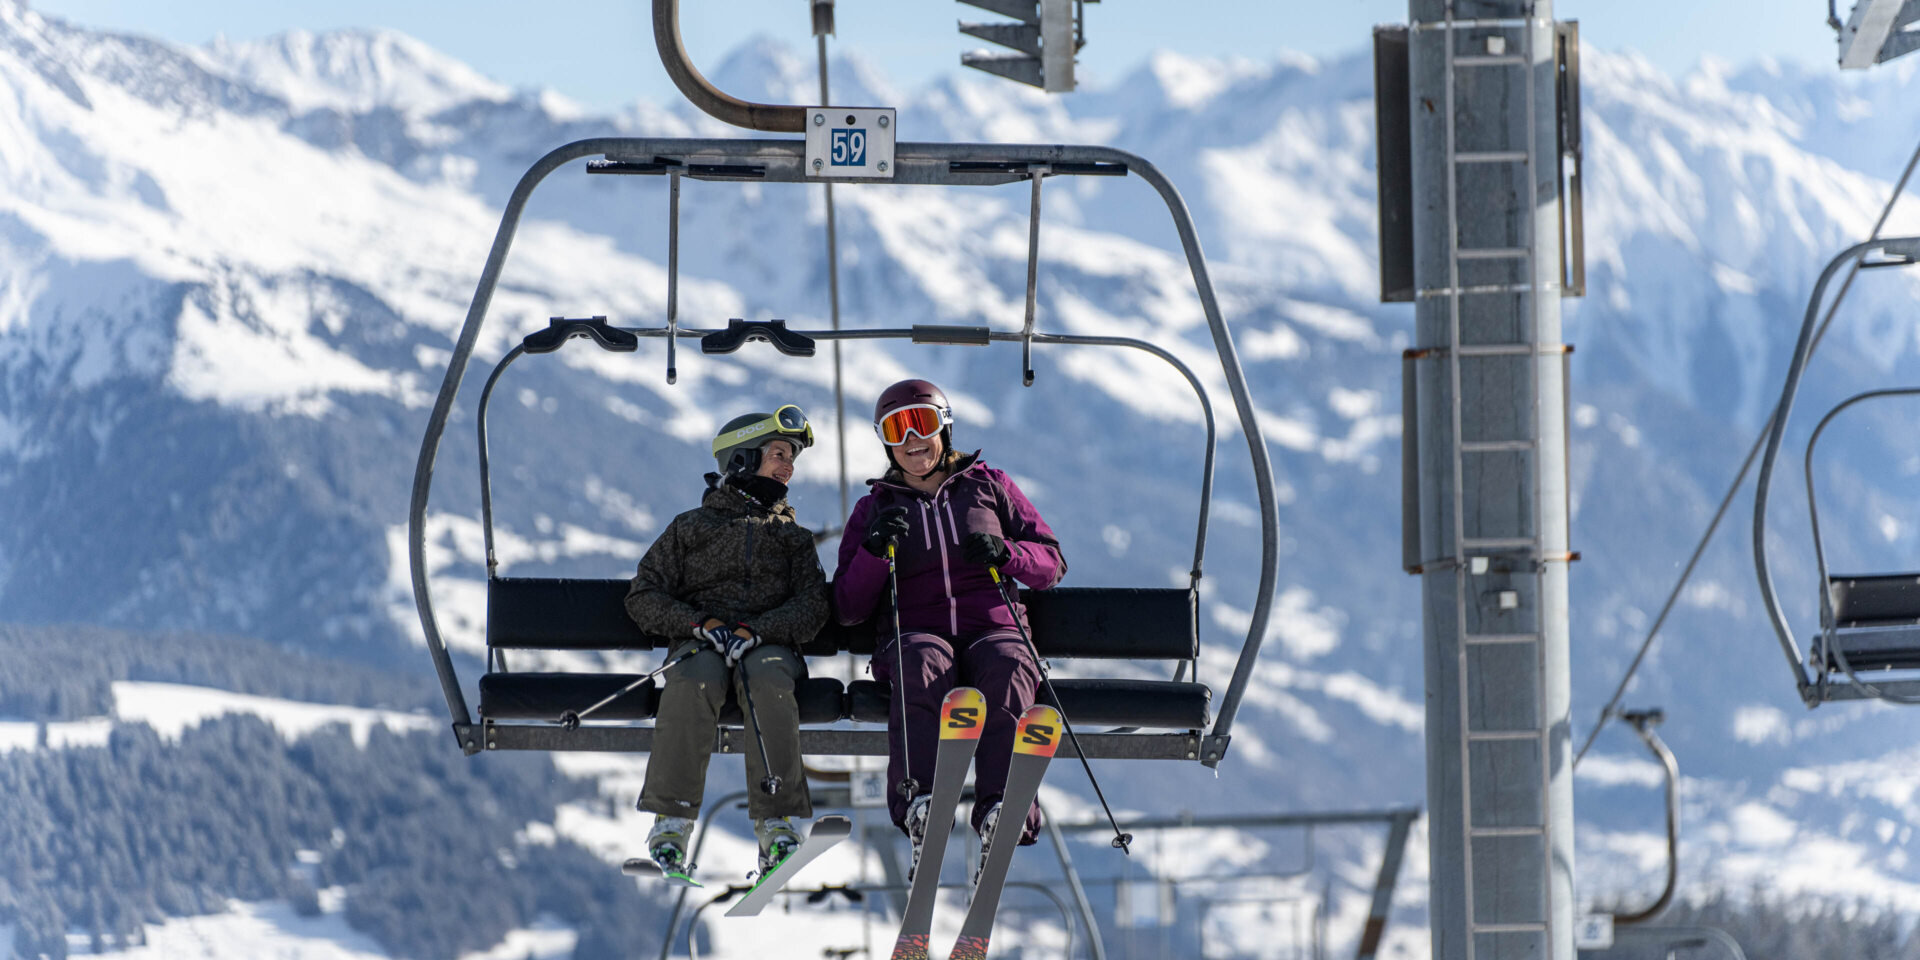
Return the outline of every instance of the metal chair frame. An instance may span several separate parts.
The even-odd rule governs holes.
[[[430,416],[413,482],[408,533],[410,575],[423,634],[446,698],[456,740],[469,755],[484,749],[589,750],[636,751],[650,748],[652,729],[644,727],[561,727],[474,721],[435,616],[425,558],[426,515],[439,445],[527,203],[536,186],[571,161],[590,158],[589,173],[669,176],[673,189],[667,327],[615,331],[633,336],[666,339],[671,372],[676,340],[712,332],[679,328],[677,313],[677,202],[680,177],[717,181],[817,183],[805,170],[803,140],[594,138],[563,145],[532,164],[510,196]],[[1060,175],[1137,175],[1153,187],[1168,208],[1185,254],[1250,454],[1261,517],[1261,565],[1248,631],[1210,729],[1182,734],[1096,734],[1081,738],[1090,757],[1195,759],[1212,768],[1222,759],[1266,631],[1277,580],[1278,522],[1271,463],[1234,342],[1222,316],[1193,221],[1176,187],[1151,163],[1126,151],[1094,146],[907,143],[896,144],[894,175],[890,181],[847,181],[861,186],[908,185],[975,186],[1030,182],[1035,194],[1031,215],[1037,218],[1040,179]],[[1030,316],[1018,333],[960,327],[804,332],[817,339],[902,339],[938,343],[1020,342],[1024,373],[1030,373],[1033,343],[1127,347],[1153,353],[1179,370],[1200,399],[1209,427],[1192,580],[1199,582],[1209,514],[1216,428],[1205,389],[1191,371],[1166,349],[1128,338],[1073,336],[1035,332]],[[884,731],[810,729],[802,731],[802,749],[809,753],[884,754]],[[490,577],[493,567],[490,495],[482,481]],[[524,344],[510,352],[488,378],[487,395],[505,367],[524,350]],[[716,748],[729,753],[736,746],[723,729]],[[1037,230],[1030,229],[1029,267],[1037,257]],[[483,475],[486,450],[483,417],[480,425]],[[1029,303],[1036,270],[1029,269]]]

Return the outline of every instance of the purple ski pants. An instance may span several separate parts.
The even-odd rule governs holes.
[[[987,701],[987,714],[974,762],[976,801],[969,820],[977,832],[985,815],[1003,797],[1019,716],[1035,702],[1041,675],[1018,631],[1001,628],[958,643],[934,634],[914,632],[903,634],[904,684],[895,684],[896,691],[904,690],[905,719],[903,725],[901,693],[894,693],[889,721],[889,785],[897,785],[908,773],[904,747],[910,745],[913,778],[919,782],[923,793],[932,789],[940,712],[945,695],[958,684],[979,688]],[[897,657],[890,641],[876,651],[871,668],[876,678],[894,685]],[[1042,823],[1038,801],[1027,812],[1020,844],[1034,843]],[[889,788],[889,808],[894,824],[903,826],[909,800]]]

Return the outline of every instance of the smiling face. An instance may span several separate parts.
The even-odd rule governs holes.
[[[762,449],[760,465],[756,472],[757,476],[774,479],[784,484],[790,483],[793,474],[797,452],[794,445],[789,441],[778,439],[767,442]]]
[[[908,476],[917,477],[930,474],[941,461],[945,453],[944,445],[939,435],[928,438],[913,434],[904,443],[890,448],[894,460]]]

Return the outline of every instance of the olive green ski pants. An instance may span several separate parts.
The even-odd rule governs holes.
[[[746,767],[749,816],[755,820],[782,816],[811,817],[812,809],[798,741],[798,708],[794,689],[806,670],[803,661],[786,646],[765,644],[742,657],[743,670],[730,669],[721,655],[708,649],[666,672],[656,715],[654,741],[643,790],[638,805],[639,810],[675,817],[698,818],[703,800],[707,769],[716,740],[717,723],[731,687],[742,712],[741,724],[748,725],[745,693],[736,689],[742,673],[750,689],[768,759],[781,781],[778,794],[768,795],[761,786],[768,773],[747,725],[744,753]],[[669,655],[683,654],[688,645],[679,645]]]

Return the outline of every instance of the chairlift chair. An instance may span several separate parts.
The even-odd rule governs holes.
[[[520,356],[554,352],[571,339],[586,339],[609,351],[635,352],[641,338],[665,340],[667,383],[677,382],[677,342],[696,337],[704,354],[726,354],[762,340],[787,357],[810,357],[818,340],[899,339],[929,345],[1020,344],[1023,384],[1034,383],[1033,347],[1050,343],[1145,350],[1174,367],[1196,393],[1207,424],[1194,555],[1187,588],[1059,588],[1024,595],[1039,652],[1049,658],[1159,659],[1178,663],[1171,680],[1056,680],[1060,710],[1082,723],[1119,729],[1078,737],[1077,746],[1094,757],[1187,759],[1213,766],[1221,760],[1266,629],[1276,580],[1278,531],[1270,461],[1230,333],[1224,324],[1191,218],[1177,189],[1150,163],[1125,151],[1089,146],[896,143],[893,109],[762,104],[731,97],[712,86],[689,61],[679,31],[678,0],[652,0],[655,43],[668,75],[695,106],[726,122],[762,131],[806,134],[805,140],[592,138],[561,146],[534,163],[516,186],[507,204],[423,438],[409,512],[409,569],[422,627],[462,750],[648,751],[656,702],[654,685],[635,676],[510,671],[507,652],[518,649],[633,650],[667,646],[667,641],[641,633],[623,609],[628,580],[501,578],[494,553],[486,416],[494,385]],[[697,331],[679,325],[677,288],[680,186],[685,178],[708,181],[991,186],[1025,182],[1031,189],[1025,313],[1018,333],[981,326],[933,325],[867,330],[791,330],[780,320],[730,320],[724,328]],[[488,377],[477,415],[483,523],[487,561],[487,671],[480,681],[479,718],[471,715],[435,619],[424,556],[425,518],[438,446],[527,200],[538,185],[561,166],[586,157],[588,174],[662,176],[669,178],[667,313],[664,327],[615,327],[603,317],[553,320],[509,351]],[[1250,453],[1261,514],[1261,570],[1248,631],[1225,695],[1215,707],[1211,688],[1186,674],[1199,658],[1197,610],[1214,470],[1216,431],[1211,402],[1195,374],[1167,349],[1137,339],[1042,333],[1035,328],[1041,183],[1050,176],[1130,176],[1146,180],[1166,203],[1184,250]],[[821,727],[843,721],[885,724],[891,690],[880,682],[810,678],[798,688],[802,750],[808,754],[885,755],[885,731]],[[870,631],[843,628],[833,619],[801,652],[812,655],[871,652]],[[745,746],[737,705],[723,709],[718,750],[731,753]],[[841,156],[843,115],[847,127],[863,124],[858,158]],[[593,705],[590,724],[574,712]]]
[[[1019,344],[1024,382],[1032,383],[1034,345],[1102,346],[1146,351],[1174,367],[1194,390],[1206,422],[1197,531],[1189,585],[1183,588],[1058,588],[1024,594],[1040,653],[1049,658],[1154,659],[1178,663],[1171,680],[1057,679],[1060,708],[1083,726],[1120,728],[1078,738],[1089,757],[1183,759],[1216,765],[1227,749],[1234,720],[1265,634],[1277,572],[1277,521],[1270,462],[1230,333],[1224,324],[1190,216],[1176,188],[1149,162],[1121,150],[1090,146],[899,143],[895,147],[892,183],[935,185],[1029,184],[1032,188],[1027,313],[1018,332],[952,324],[858,330],[794,330],[777,320],[732,320],[719,329],[682,328],[676,307],[679,180],[811,183],[802,140],[601,138],[566,144],[532,164],[510,197],[432,412],[419,457],[409,512],[410,570],[422,629],[446,698],[456,739],[469,756],[484,750],[649,751],[657,690],[642,683],[577,724],[559,725],[556,718],[605,698],[640,678],[632,675],[512,671],[509,654],[517,650],[637,650],[668,646],[669,640],[644,635],[625,614],[627,580],[499,577],[494,549],[486,413],[495,387],[508,368],[525,355],[553,353],[576,338],[613,352],[636,352],[642,339],[666,342],[668,383],[677,380],[677,341],[697,339],[704,354],[725,354],[762,340],[785,356],[808,357],[820,340],[897,339],[935,346]],[[526,203],[536,186],[561,167],[586,157],[588,174],[670,177],[668,313],[664,327],[618,327],[603,317],[554,319],[508,351],[485,381],[476,418],[487,568],[487,672],[480,680],[478,718],[470,713],[434,613],[424,549],[426,514],[438,448]],[[1146,180],[1166,202],[1181,240],[1252,461],[1261,514],[1261,567],[1249,630],[1227,690],[1215,705],[1212,688],[1186,675],[1198,658],[1197,606],[1214,470],[1216,431],[1211,401],[1192,370],[1161,346],[1132,338],[1057,334],[1036,330],[1033,311],[1040,185],[1047,176],[1131,176]],[[798,688],[802,751],[816,755],[886,755],[886,732],[837,726],[842,720],[884,725],[890,692],[883,682],[814,677]],[[830,622],[801,652],[813,656],[871,652],[871,632]],[[718,751],[739,753],[747,744],[738,709],[730,704],[721,717]]]
[[[1801,380],[1815,340],[1816,321],[1826,286],[1840,269],[1854,263],[1860,269],[1907,266],[1920,261],[1920,237],[1874,239],[1850,247],[1827,265],[1813,291],[1780,400],[1776,405],[1757,482],[1753,528],[1753,552],[1764,605],[1802,697],[1809,707],[1836,700],[1879,699],[1903,703],[1920,703],[1920,573],[1834,574],[1829,571],[1819,518],[1813,467],[1814,455],[1824,430],[1842,413],[1864,402],[1920,395],[1920,387],[1870,390],[1848,397],[1826,412],[1810,435],[1802,462],[1819,581],[1820,632],[1811,639],[1808,657],[1803,661],[1775,591],[1765,544],[1767,513],[1772,475]],[[1871,682],[1860,675],[1867,671],[1876,674]]]

